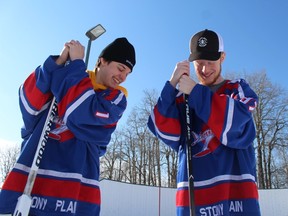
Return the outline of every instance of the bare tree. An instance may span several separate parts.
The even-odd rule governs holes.
[[[104,159],[102,159],[101,168],[101,176],[105,178],[110,179],[121,180],[121,176],[120,172],[121,168],[121,164],[117,164],[119,161],[120,156],[121,152],[121,146],[122,144],[120,138],[121,138],[120,133],[119,131],[115,131],[115,135],[112,138],[111,144],[109,145],[109,149],[104,156]],[[118,167],[119,167],[119,169],[115,169]]]
[[[288,99],[287,90],[280,86],[272,83],[268,78],[265,71],[261,71],[256,73],[240,75],[239,77],[244,77],[258,96],[258,102],[256,110],[253,114],[256,128],[256,133],[255,146],[257,157],[257,172],[259,188],[263,189],[278,188],[288,184],[287,175],[285,177],[285,166],[287,170],[288,163],[284,161],[288,156],[288,143],[287,139],[288,135]],[[235,77],[237,73],[233,75],[229,74],[229,77]]]
[[[258,162],[258,180],[260,188],[271,189],[273,184],[272,179],[280,179],[275,176],[278,168],[274,165],[278,163],[279,158],[275,157],[279,148],[286,149],[286,153],[288,148],[286,139],[283,138],[288,136],[287,135],[288,117],[287,119],[288,110],[287,95],[281,86],[272,84],[270,80],[267,77],[265,71],[253,74],[248,78],[252,87],[259,97],[258,104],[254,116],[257,133],[256,137]]]
[[[274,159],[272,163],[272,178],[271,176],[272,182],[272,188],[288,188],[288,160],[287,147],[281,147],[277,149]]]
[[[13,146],[0,149],[0,175],[1,177],[0,182],[4,182],[8,174],[12,169],[15,164],[20,152],[20,147],[16,145]]]

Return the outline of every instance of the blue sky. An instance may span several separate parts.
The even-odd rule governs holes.
[[[136,1],[132,0],[106,0],[100,1],[84,0],[80,1],[66,0],[55,1],[47,0],[1,0],[0,7],[0,47],[1,79],[0,92],[1,96],[0,125],[0,148],[8,141],[14,143],[20,143],[20,129],[22,125],[21,115],[18,104],[18,88],[27,76],[51,54],[59,54],[65,42],[71,39],[77,39],[86,47],[88,42],[85,32],[100,22],[108,31],[92,43],[88,69],[93,69],[96,60],[101,50],[116,38],[125,36],[135,46],[137,62],[133,72],[123,85],[129,90],[128,103],[128,108],[124,116],[120,121],[120,126],[124,123],[132,108],[140,102],[144,95],[142,91],[155,89],[160,91],[165,83],[170,77],[177,62],[187,59],[189,52],[189,39],[196,32],[207,28],[216,31],[222,35],[227,56],[223,66],[223,72],[241,72],[252,73],[266,70],[269,78],[273,83],[278,84],[286,88],[288,75],[287,66],[288,35],[287,0],[244,0],[240,1],[228,0],[204,0],[200,1],[186,0],[157,0]]]

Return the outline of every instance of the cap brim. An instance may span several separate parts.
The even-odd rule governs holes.
[[[195,60],[206,60],[215,61],[219,59],[221,55],[221,52],[193,52],[195,53],[191,53],[189,57],[189,61],[191,62]]]

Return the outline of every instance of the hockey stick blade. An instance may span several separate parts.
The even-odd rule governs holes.
[[[28,216],[30,209],[31,203],[32,205],[32,200],[31,196],[25,195],[27,194],[22,194],[18,199],[18,200],[13,216]]]

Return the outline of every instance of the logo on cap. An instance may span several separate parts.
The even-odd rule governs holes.
[[[206,46],[208,42],[207,38],[203,37],[200,37],[198,41],[198,46],[201,47],[205,47]]]
[[[133,66],[134,65],[130,62],[132,61],[126,60],[126,64],[127,62],[132,68]]]

